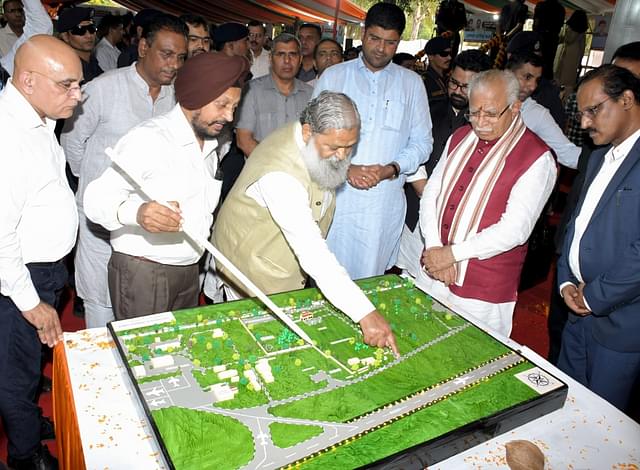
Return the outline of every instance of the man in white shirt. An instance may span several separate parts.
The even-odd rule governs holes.
[[[417,284],[452,309],[473,316],[494,330],[508,337],[510,333],[519,280],[527,249],[527,240],[553,188],[556,177],[556,166],[548,147],[524,125],[519,115],[518,82],[512,72],[494,70],[478,73],[469,83],[469,119],[472,129],[465,125],[453,133],[427,185],[421,201],[420,226],[426,243],[422,260],[426,271],[419,274]]]
[[[359,139],[360,117],[354,103],[343,93],[324,92],[310,102],[303,111],[299,122],[291,123],[275,131],[257,146],[218,213],[211,242],[260,288],[268,294],[305,287],[307,275],[313,278],[328,300],[361,326],[365,342],[376,347],[389,347],[397,353],[395,338],[388,324],[362,292],[353,282],[328,248],[325,239],[335,208],[335,189],[345,183],[352,149]],[[230,296],[247,296],[244,287],[225,269],[219,265],[219,273]]]
[[[170,112],[142,123],[120,139],[115,149],[118,164],[127,174],[112,165],[87,187],[83,202],[87,217],[110,231],[113,251],[108,267],[109,289],[114,312],[117,320],[178,309],[197,307],[199,298],[198,263],[203,254],[203,248],[194,244],[180,232],[181,224],[186,224],[203,239],[209,237],[213,214],[220,194],[221,180],[214,178],[217,165],[216,138],[226,124],[233,121],[233,113],[240,100],[242,83],[249,68],[248,61],[240,57],[229,57],[223,54],[201,54],[189,60],[178,73],[175,84],[177,104]],[[153,200],[145,200],[127,180],[126,175],[135,175],[134,181],[143,181],[143,189]],[[168,200],[173,210],[163,205]]]
[[[89,183],[101,175],[111,163],[104,150],[115,145],[121,137],[141,122],[171,110],[176,105],[172,84],[178,69],[184,62],[187,52],[187,29],[183,22],[166,15],[157,15],[144,27],[139,47],[140,58],[135,64],[103,75],[92,81],[82,89],[85,97],[74,118],[66,121],[61,139],[71,171],[79,178],[79,187],[76,195],[79,213],[79,233],[75,259],[77,295],[84,300],[86,324],[88,328],[104,326],[114,318],[108,289],[107,266],[111,253],[108,232],[98,225],[92,223],[86,219],[82,203],[85,189]]]
[[[519,99],[522,103],[520,113],[525,125],[542,139],[554,152],[559,164],[576,170],[581,149],[572,143],[553,119],[548,109],[535,101],[531,96],[538,87],[538,82],[542,75],[542,60],[538,55],[524,53],[512,55],[507,64],[507,69],[512,71],[518,80],[520,86]]]
[[[124,32],[123,20],[121,16],[109,14],[102,18],[98,27],[98,32],[102,35],[102,39],[98,43],[95,48],[95,55],[101,69],[106,72],[117,68],[117,64],[118,58],[121,52],[116,45],[122,40]]]
[[[0,57],[8,54],[12,46],[23,33],[23,30],[25,26],[25,11],[21,0],[5,0],[3,3],[3,15],[7,23],[3,28],[0,28]]]
[[[587,129],[595,145],[607,145],[594,151],[589,160],[581,195],[567,229],[561,256],[558,261],[558,285],[565,302],[571,312],[563,331],[558,367],[578,381],[623,411],[631,404],[633,387],[640,374],[640,173],[640,81],[630,71],[614,65],[606,65],[588,73],[583,78],[577,93],[578,113],[582,128]]]
[[[266,29],[263,23],[253,20],[248,23],[249,35],[249,45],[253,59],[251,70],[252,78],[258,78],[268,74],[270,69],[270,58],[269,51],[264,48],[267,39],[266,34]]]
[[[28,40],[16,53],[14,76],[0,95],[0,140],[3,146],[0,158],[0,198],[3,202],[0,221],[0,413],[8,439],[8,465],[16,469],[57,469],[57,464],[40,441],[40,410],[34,402],[40,377],[41,343],[53,346],[61,339],[62,332],[55,307],[58,296],[65,284],[67,275],[62,259],[70,252],[75,242],[78,219],[72,192],[65,177],[65,158],[54,134],[55,120],[69,117],[81,99],[80,84],[82,77],[81,63],[72,49],[53,37],[38,35]]]

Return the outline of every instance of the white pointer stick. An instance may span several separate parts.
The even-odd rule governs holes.
[[[213,257],[229,270],[243,285],[248,291],[254,295],[261,301],[282,321],[295,333],[306,342],[313,346],[311,338],[289,317],[276,305],[224,255],[207,240],[203,239],[195,233],[187,228],[187,224],[183,223],[182,230],[184,234],[197,244],[203,247],[211,253]],[[107,148],[105,152],[110,158],[115,167],[127,178],[137,192],[142,196],[150,201],[155,201],[167,207],[173,211],[175,209],[166,203],[151,197],[142,187],[140,183],[117,162],[115,153],[111,148]]]

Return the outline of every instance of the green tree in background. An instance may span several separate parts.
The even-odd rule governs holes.
[[[433,35],[435,24],[435,13],[440,0],[396,0],[392,2],[402,8],[406,16],[407,26],[402,36],[402,40],[429,39]],[[379,1],[377,0],[351,0],[357,5],[366,10]]]

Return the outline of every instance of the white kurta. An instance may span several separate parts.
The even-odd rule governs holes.
[[[79,232],[75,261],[77,294],[83,299],[105,307],[111,307],[107,278],[107,266],[111,253],[108,231],[98,225],[92,223],[85,217],[82,202],[87,185],[101,175],[110,165],[110,160],[103,151],[108,147],[114,147],[120,138],[135,126],[148,119],[171,110],[176,103],[172,86],[163,86],[155,103],[149,94],[149,86],[138,73],[135,64],[129,67],[115,70],[104,74],[88,83],[83,89],[84,99],[72,119],[66,121],[61,140],[69,164],[73,173],[79,177],[79,185],[76,197],[78,205],[79,219]]]
[[[540,214],[554,186],[557,172],[554,160],[550,152],[546,152],[521,176],[511,190],[505,211],[498,222],[467,238],[464,242],[452,246],[453,255],[456,261],[462,261],[474,258],[487,259],[521,245],[527,241]],[[431,278],[421,269],[415,283],[431,295],[452,309],[471,315],[505,336],[510,336],[512,325],[512,318],[515,302],[491,303],[476,299],[463,298],[454,294],[441,282]],[[438,216],[437,199],[441,189],[443,173],[448,158],[442,157],[436,166],[425,188],[420,207],[420,227],[425,240],[425,249],[442,246]],[[449,140],[442,155],[448,155]]]

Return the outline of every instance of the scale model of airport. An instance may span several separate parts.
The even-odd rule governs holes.
[[[402,356],[364,344],[359,326],[333,307],[315,288],[270,296],[312,338],[315,348],[303,341],[252,299],[110,323],[109,327],[171,469],[199,469],[354,468],[379,465],[388,468],[422,468],[563,406],[567,391],[566,385],[461,317],[438,304],[409,281],[394,275],[360,280],[359,285],[391,324]]]

